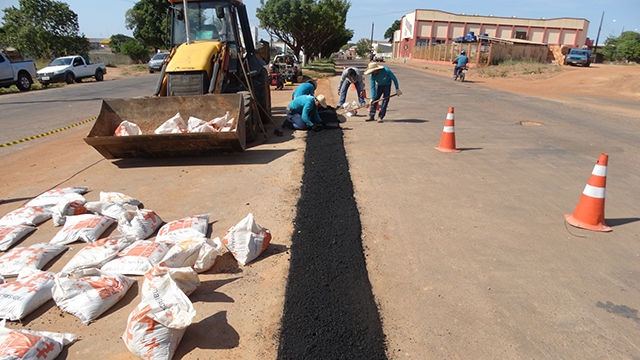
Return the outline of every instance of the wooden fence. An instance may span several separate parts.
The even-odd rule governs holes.
[[[413,58],[422,60],[450,62],[458,56],[462,50],[466,50],[466,54],[469,58],[469,64],[475,64],[475,66],[481,66],[494,65],[506,60],[528,60],[546,63],[551,62],[554,56],[547,45],[527,44],[482,43],[451,43],[416,47],[412,55]]]

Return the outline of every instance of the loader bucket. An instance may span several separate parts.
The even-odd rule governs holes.
[[[91,130],[84,140],[107,159],[128,158],[155,158],[204,156],[222,152],[243,152],[246,146],[244,104],[242,94],[207,94],[209,95],[115,99],[103,100],[99,116]],[[228,132],[161,134],[155,134],[154,130],[179,112],[185,121],[193,116],[206,121],[225,115],[227,111],[234,120],[234,131]],[[115,131],[124,119],[139,125],[143,135],[129,136],[114,136]]]

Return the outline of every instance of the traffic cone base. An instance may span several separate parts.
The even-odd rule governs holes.
[[[566,221],[571,225],[578,228],[582,228],[588,230],[606,232],[612,231],[612,229],[603,222],[600,224],[592,225],[581,221],[577,219],[571,214],[565,214],[564,216]]]
[[[442,134],[441,140],[439,146],[435,147],[435,149],[441,152],[450,152],[448,153],[457,152],[462,152],[456,149],[455,133],[454,118],[454,107],[450,107],[446,119]]]
[[[438,146],[433,148],[441,152],[461,152],[461,150],[455,149],[441,148],[443,147]]]
[[[608,232],[612,230],[605,222],[604,211],[606,188],[606,180],[608,160],[608,154],[601,153],[599,158],[592,172],[589,180],[583,191],[583,193],[573,214],[565,214],[564,217],[569,224],[575,227],[595,231]]]

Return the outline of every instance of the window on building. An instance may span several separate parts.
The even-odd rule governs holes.
[[[515,33],[515,37],[516,39],[527,40],[526,32],[524,31],[516,31]]]
[[[428,46],[429,44],[429,39],[417,39],[416,42],[416,47],[424,46]]]

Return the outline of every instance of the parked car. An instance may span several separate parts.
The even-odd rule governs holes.
[[[272,73],[274,72],[274,64],[286,65],[287,69],[289,66],[291,71],[287,70],[286,73],[293,73],[294,82],[298,76],[302,76],[302,69],[300,64],[297,58],[292,54],[279,54],[274,57],[272,62],[270,63],[269,72]]]
[[[161,52],[155,54],[148,63],[148,67],[149,73],[154,73],[154,71],[160,71],[165,62],[169,55],[169,53],[167,52]]]
[[[24,60],[21,55],[9,58],[4,53],[0,53],[0,87],[9,87],[15,84],[20,91],[26,91],[30,90],[33,80],[36,76],[36,68],[34,62],[31,60]]]
[[[46,67],[37,71],[37,79],[44,87],[50,83],[65,82],[71,85],[74,81],[80,83],[82,79],[94,77],[98,81],[102,81],[104,76],[107,72],[104,63],[91,64],[89,60],[79,55],[56,58]]]

